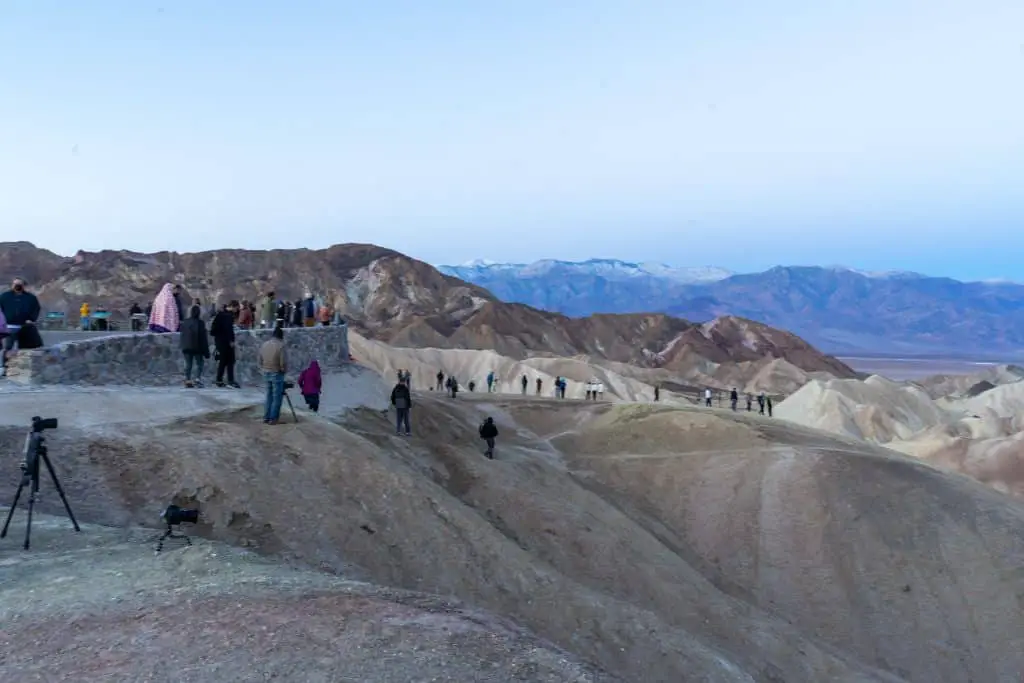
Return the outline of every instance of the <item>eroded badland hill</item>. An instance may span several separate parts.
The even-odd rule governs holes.
[[[26,415],[60,399],[76,416],[51,434],[51,451],[76,513],[85,521],[117,528],[156,526],[159,510],[171,500],[201,508],[200,545],[155,556],[134,531],[73,533],[47,480],[41,508],[59,517],[41,533],[39,550],[19,550],[25,512],[17,511],[12,538],[0,541],[1,600],[2,680],[61,680],[57,666],[85,681],[124,675],[130,658],[153,680],[242,680],[243,667],[298,681],[293,651],[306,656],[307,680],[852,681],[1018,681],[1024,665],[1024,507],[981,484],[863,442],[731,411],[480,395],[449,399],[432,391],[415,394],[412,437],[395,437],[382,388],[358,407],[312,415],[273,428],[262,425],[246,391],[170,401],[187,390],[161,389],[169,398],[141,409],[143,390],[34,390],[0,396],[4,453],[20,447]],[[475,429],[484,414],[494,416],[501,432],[495,461],[485,460]],[[453,597],[485,613],[440,610],[441,601],[350,581]],[[192,668],[177,676],[150,662],[159,653]],[[0,470],[0,495],[17,485],[16,467]],[[433,669],[437,649],[451,660],[450,671]],[[194,633],[196,638],[169,641],[169,633]]]

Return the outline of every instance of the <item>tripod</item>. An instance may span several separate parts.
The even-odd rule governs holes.
[[[28,514],[23,549],[29,549],[33,512],[34,506],[39,496],[40,460],[44,463],[76,532],[81,531],[50,460],[41,429],[37,429],[43,421],[33,417],[33,427],[26,440],[25,458],[21,466],[22,478],[0,534],[0,538],[5,538],[12,518],[23,490],[26,486],[30,486],[29,493]]]
[[[192,546],[190,538],[185,534],[177,534],[173,533],[172,524],[168,521],[166,530],[163,535],[159,539],[156,548],[156,553],[160,553],[163,549],[164,541],[167,539],[181,539],[185,540],[188,546]]]

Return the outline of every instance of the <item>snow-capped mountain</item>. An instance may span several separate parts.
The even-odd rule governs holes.
[[[478,259],[456,266],[437,266],[441,272],[473,282],[500,272],[502,277],[540,277],[552,274],[571,276],[600,277],[613,281],[652,277],[683,283],[713,282],[727,278],[734,273],[725,269],[712,266],[686,267],[675,267],[653,262],[645,263],[636,263],[613,259],[595,259],[580,262],[546,259],[527,264],[521,263],[501,263],[484,259]]]
[[[1006,282],[965,282],[904,271],[868,271],[842,266],[777,266],[762,272],[737,274],[718,267],[675,267],[657,263],[636,263],[612,259],[593,259],[577,262],[549,259],[527,264],[499,263],[479,260],[460,266],[440,266],[438,270],[488,289],[499,298],[573,316],[607,313],[664,312],[698,322],[730,314],[793,331],[818,346],[833,351],[964,352],[973,348],[987,353],[999,349],[1024,354],[1024,286]]]

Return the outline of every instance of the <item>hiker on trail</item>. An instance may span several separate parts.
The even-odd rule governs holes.
[[[594,400],[599,397],[603,401],[604,387],[604,383],[599,381],[596,386],[597,390],[597,395]]]
[[[656,385],[654,388],[654,401],[657,402],[660,400],[660,391],[659,386]]]
[[[457,379],[453,376],[449,377],[450,387],[449,386],[450,393],[450,397],[454,399],[456,398],[459,388]]]
[[[475,381],[471,380],[470,381],[467,386],[470,392],[474,392],[476,384]]]
[[[746,408],[747,412],[751,412],[752,410],[753,395],[748,392],[746,396]]]
[[[217,365],[215,384],[222,389],[225,385],[224,380],[225,370],[227,374],[227,385],[233,388],[240,388],[236,381],[234,372],[236,360],[235,345],[234,314],[239,305],[238,301],[234,300],[224,306],[214,317],[210,327],[210,333],[214,340],[215,354]]]
[[[592,381],[588,381],[585,385],[585,400],[591,400],[592,393],[594,393],[594,385]]]
[[[766,396],[765,402],[766,402],[767,413],[769,417],[772,417],[772,412],[773,408],[772,401],[770,396]]]
[[[284,340],[283,328],[275,327],[271,338],[260,347],[258,358],[259,368],[263,375],[266,388],[264,423],[269,424],[278,424],[284,391],[285,375],[287,371],[287,358]]]
[[[730,397],[731,408],[734,413],[737,409],[738,400],[739,398],[738,393],[735,387],[731,390]]]
[[[319,411],[320,398],[322,390],[322,381],[321,370],[318,362],[314,359],[307,368],[300,373],[297,379],[297,385],[308,407],[315,413]]]
[[[759,415],[765,415],[765,409],[766,397],[763,391],[758,394],[757,401],[759,405]]]
[[[447,389],[450,388],[450,382],[445,384],[445,375],[442,370],[439,370],[436,376],[437,385],[436,387],[439,392],[443,387]]]
[[[487,449],[485,453],[486,457],[493,460],[494,454],[495,440],[498,435],[498,431],[492,417],[487,417],[479,428],[479,432],[480,438],[484,439],[487,445]]]
[[[710,388],[706,388],[704,393],[705,401],[705,407],[712,407],[712,391]]]
[[[153,308],[149,320],[149,330],[158,333],[169,333],[178,331],[180,320],[178,314],[178,307],[173,292],[172,284],[166,283],[153,301]]]
[[[565,396],[567,385],[567,380],[562,376],[559,381],[559,393],[561,398],[565,400]]]
[[[523,374],[521,379],[522,393],[525,396],[527,392],[528,378],[526,374]]]
[[[542,390],[542,380],[539,376],[536,380],[536,394],[538,397],[541,396]]]
[[[412,402],[411,399],[411,393],[407,385],[403,382],[399,381],[392,390],[390,401],[396,410],[396,435],[401,435],[404,424],[404,432],[406,436],[410,436],[411,432],[409,419]]]
[[[206,328],[201,319],[201,310],[199,306],[192,306],[189,311],[189,317],[181,323],[179,341],[181,350],[184,357],[184,386],[190,388],[196,387],[200,389],[203,385],[202,378],[205,360],[210,357],[209,339]],[[195,368],[195,376],[193,380],[193,368]]]
[[[487,388],[488,393],[492,393],[493,386],[495,377],[493,370],[489,372],[486,378]]]

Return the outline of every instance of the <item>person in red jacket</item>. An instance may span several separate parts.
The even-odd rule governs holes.
[[[314,413],[318,412],[322,387],[322,380],[320,367],[317,361],[314,359],[307,368],[300,373],[297,383],[300,391],[307,405]]]

